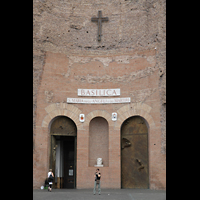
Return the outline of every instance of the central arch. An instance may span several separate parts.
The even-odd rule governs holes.
[[[109,130],[108,123],[106,119],[102,117],[95,117],[90,121],[89,128],[89,165],[90,167],[94,167],[95,164],[96,166],[96,162],[97,158],[102,158],[104,167],[108,167],[109,165]]]

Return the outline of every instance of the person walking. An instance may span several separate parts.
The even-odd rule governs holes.
[[[50,169],[48,173],[48,180],[49,184],[48,191],[52,192],[51,191],[52,189],[53,179],[54,175],[52,171],[52,169]]]
[[[101,174],[99,169],[96,169],[96,171],[94,175],[95,179],[94,188],[93,193],[95,196],[96,192],[96,185],[98,185],[98,192],[100,196],[101,192],[100,183]]]

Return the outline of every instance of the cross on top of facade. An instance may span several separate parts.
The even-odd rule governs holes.
[[[98,41],[101,41],[101,36],[102,22],[110,20],[107,18],[109,17],[102,17],[102,11],[98,11],[98,17],[92,17],[91,20],[93,22],[98,22]]]

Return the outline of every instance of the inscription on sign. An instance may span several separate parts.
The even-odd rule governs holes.
[[[78,89],[78,96],[119,96],[120,94],[120,90],[119,88],[117,89]]]
[[[67,98],[67,103],[75,103],[90,104],[101,104],[116,103],[127,103],[131,102],[131,98],[129,97],[125,97],[127,98],[111,98],[107,99],[109,98],[105,99],[107,98],[103,99],[91,99],[75,98]]]

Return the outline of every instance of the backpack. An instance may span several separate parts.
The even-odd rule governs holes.
[[[48,182],[53,182],[54,177],[53,177],[51,173],[48,179]]]

